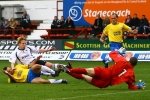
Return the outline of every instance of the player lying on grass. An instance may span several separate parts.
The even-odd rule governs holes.
[[[67,68],[65,68],[66,73],[67,73],[77,79],[81,79],[86,81],[86,82],[95,86],[99,88],[105,88],[109,86],[121,84],[121,83],[126,82],[128,85],[128,89],[131,90],[135,90],[144,88],[146,84],[143,82],[139,82],[138,85],[135,85],[135,79],[133,67],[137,65],[137,58],[133,57],[130,58],[129,62],[122,56],[117,52],[119,51],[114,51],[110,52],[109,56],[114,60],[115,64],[114,64],[108,68],[101,67],[99,66],[92,68],[72,68],[70,63]]]
[[[56,83],[67,83],[67,80],[63,79],[55,80],[57,79],[48,79],[48,80],[40,78],[41,72],[42,71],[47,72],[51,71],[51,69],[47,67],[48,68],[43,67],[43,66],[38,64],[33,64],[36,63],[37,60],[39,60],[41,56],[39,56],[35,61],[34,63],[31,63],[34,65],[30,65],[30,67],[29,65],[30,69],[27,68],[29,67],[25,65],[22,65],[20,64],[16,66],[16,70],[11,69],[13,68],[8,67],[4,67],[2,71],[9,77],[8,82],[12,82],[25,83],[25,82],[28,83],[44,83],[46,84],[53,83],[51,84]],[[59,71],[57,74],[58,77],[59,73]]]

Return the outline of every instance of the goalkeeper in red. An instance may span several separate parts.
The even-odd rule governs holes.
[[[135,79],[133,67],[137,65],[137,58],[133,57],[130,58],[129,62],[123,57],[121,56],[119,51],[111,51],[109,55],[113,60],[115,63],[115,64],[106,69],[107,68],[99,67],[99,66],[92,68],[72,68],[70,63],[65,70],[67,73],[75,78],[85,80],[86,82],[91,84],[99,88],[105,88],[109,86],[121,84],[121,83],[126,82],[128,85],[128,89],[131,90],[135,90],[144,88],[146,84],[145,82],[139,82],[136,86],[135,83]]]

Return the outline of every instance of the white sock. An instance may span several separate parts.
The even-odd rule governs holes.
[[[41,71],[46,72],[51,74],[55,74],[55,71],[46,66],[43,66],[42,64]]]
[[[49,73],[41,71],[41,75],[47,76],[51,76],[51,73]]]
[[[62,83],[62,79],[56,80],[58,79],[47,79],[49,80],[51,84],[55,84]]]
[[[67,66],[63,64],[54,64],[53,63],[52,68],[57,69],[62,69],[64,68],[60,66]]]
[[[58,65],[60,64],[52,64],[52,68],[57,69],[58,69]]]

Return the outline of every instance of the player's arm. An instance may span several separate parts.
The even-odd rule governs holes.
[[[101,34],[100,41],[105,44],[106,44],[106,43],[105,39],[108,34],[107,27],[107,25],[103,31],[102,36]]]
[[[107,44],[105,40],[106,35],[104,34],[102,34],[100,38],[100,40],[102,43]]]
[[[144,89],[144,86],[142,85],[138,85],[140,86],[136,85],[128,84],[128,88],[129,90],[133,90]],[[145,83],[144,82],[144,84],[145,84]]]
[[[122,61],[126,61],[126,59],[117,52],[119,51],[112,51],[109,53],[109,57],[115,62]]]
[[[135,29],[133,30],[129,30],[129,32],[135,34],[135,36],[138,32],[139,31]]]
[[[128,84],[128,89],[131,90],[137,90],[142,88],[140,86],[139,88],[136,84],[135,86],[135,80],[132,76],[132,78],[130,77],[126,83]]]
[[[11,68],[14,69],[15,69],[15,64],[13,63],[11,63]]]
[[[134,73],[130,73],[132,72],[128,73],[131,74],[130,76],[129,78],[128,76],[128,81],[126,83],[128,84],[128,88],[129,90],[133,90],[144,89],[144,88],[146,84],[147,83],[143,82],[140,80],[136,86],[135,84],[135,80]],[[131,78],[132,75],[134,76],[132,77]]]
[[[123,25],[123,29],[130,33],[132,33],[136,35],[138,32],[138,30],[134,29],[133,31],[131,28],[125,24]]]
[[[5,70],[3,70],[3,74],[4,72],[10,79],[10,81],[15,83],[16,81],[14,77],[9,73]]]
[[[29,46],[29,45],[26,47],[30,49],[30,52],[35,53],[42,53],[55,50],[57,49],[54,47],[53,47],[49,49],[38,49],[34,46]]]
[[[135,85],[131,83],[126,82],[128,85],[128,89],[131,90],[138,90],[139,89],[138,86]]]
[[[13,53],[12,51],[11,57],[10,55],[9,62],[11,63],[11,67],[14,71],[15,67],[15,63],[17,59],[15,50]]]
[[[49,49],[39,49],[39,51],[40,53],[52,51],[57,49],[54,47],[53,47]]]

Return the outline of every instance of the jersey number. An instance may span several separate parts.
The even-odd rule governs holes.
[[[118,75],[119,77],[126,73],[128,71],[125,69],[123,69],[123,72]]]

